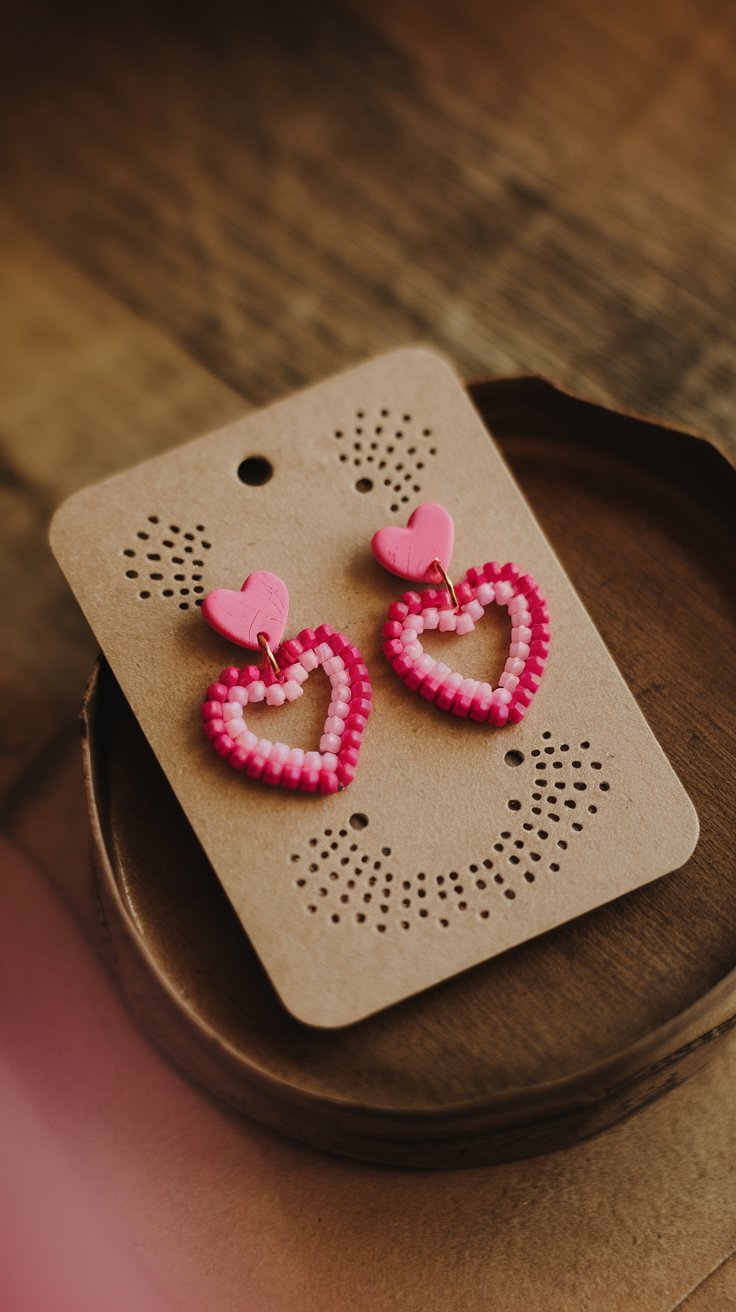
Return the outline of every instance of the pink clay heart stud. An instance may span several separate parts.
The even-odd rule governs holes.
[[[255,571],[246,578],[241,590],[217,589],[207,594],[202,607],[203,616],[213,629],[235,644],[252,649],[259,648],[258,633],[264,633],[273,649],[281,642],[288,614],[289,597],[286,585],[279,577],[269,571]]]
[[[406,527],[387,526],[377,531],[372,540],[372,551],[378,561],[389,571],[401,577],[418,582],[437,582],[438,576],[434,562],[439,559],[445,569],[449,569],[454,543],[454,522],[448,511],[440,503],[423,503],[414,510]]]

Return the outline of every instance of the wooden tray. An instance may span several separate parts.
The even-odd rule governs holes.
[[[469,389],[699,811],[702,839],[684,869],[359,1025],[338,1031],[313,1031],[291,1018],[280,1005],[105,663],[92,672],[83,710],[84,756],[101,907],[125,996],[144,1028],[188,1072],[226,1100],[271,1126],[338,1153],[382,1163],[438,1167],[481,1164],[558,1148],[601,1129],[676,1086],[702,1065],[714,1042],[736,1022],[736,914],[733,901],[733,718],[728,688],[733,688],[733,469],[707,441],[612,412],[564,394],[543,380],[533,378],[479,383]]]

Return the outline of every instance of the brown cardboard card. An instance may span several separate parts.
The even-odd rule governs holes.
[[[351,1023],[679,867],[694,849],[698,829],[695,811],[455,374],[441,357],[421,349],[401,349],[75,495],[56,513],[52,546],[153,749],[285,1006],[306,1023],[329,1027]],[[199,709],[207,687],[225,666],[251,664],[255,658],[206,626],[196,603],[214,587],[238,589],[249,572],[268,569],[285,579],[291,598],[286,637],[327,622],[360,646],[370,670],[375,698],[354,783],[331,797],[287,792],[239,775],[216,755],[202,731]],[[382,654],[381,630],[389,604],[411,586],[384,572],[370,553],[371,536],[386,523],[402,524],[421,501],[440,501],[454,514],[456,538],[451,572],[457,577],[490,559],[516,561],[537,579],[552,612],[552,644],[540,688],[523,723],[498,729],[445,714],[405,688]],[[509,637],[507,613],[492,605],[471,635],[425,634],[426,649],[471,676],[497,683]],[[316,748],[329,694],[326,677],[316,670],[299,701],[282,707],[247,707],[249,724],[264,737]],[[252,456],[267,461],[273,475],[258,485],[244,483],[237,471]]]

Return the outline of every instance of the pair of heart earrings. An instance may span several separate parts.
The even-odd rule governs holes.
[[[297,637],[282,642],[288,611],[288,591],[281,578],[265,570],[249,574],[240,592],[220,588],[207,595],[201,608],[205,619],[218,633],[242,647],[263,652],[261,666],[228,667],[208,689],[202,710],[205,732],[216,752],[234,768],[269,785],[310,793],[330,794],[348,786],[355,776],[363,734],[373,703],[368,668],[358,647],[328,625],[302,630]],[[454,583],[448,574],[454,542],[454,523],[448,511],[437,503],[423,503],[413,512],[406,527],[384,527],[373,536],[372,553],[392,573],[416,583],[435,585],[420,591],[409,591],[391,605],[382,630],[384,655],[407,687],[443,711],[495,727],[521,722],[536,692],[549,651],[549,610],[535,579],[515,564],[492,562],[468,570],[461,582]],[[497,686],[467,678],[423,652],[421,633],[432,630],[465,634],[472,631],[488,605],[495,603],[506,608],[512,624],[509,654]],[[258,737],[245,723],[244,708],[262,701],[274,707],[299,698],[309,674],[320,666],[329,677],[332,695],[318,751],[308,751]]]

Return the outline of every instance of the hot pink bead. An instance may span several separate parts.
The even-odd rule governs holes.
[[[425,678],[425,673],[415,665],[405,677],[404,681],[409,689],[413,691],[419,689]]]
[[[206,735],[213,743],[225,730],[225,724],[222,718],[213,718],[204,723],[204,730]]]
[[[227,758],[236,746],[235,742],[227,732],[224,732],[213,740],[213,746],[218,755]]]
[[[226,699],[228,694],[228,687],[221,683],[214,683],[208,686],[206,697],[209,700],[223,703]]]
[[[406,606],[409,613],[418,613],[422,608],[423,602],[420,594],[415,591],[410,591],[403,594],[402,601]]]
[[[320,770],[319,777],[319,792],[323,795],[328,795],[337,792],[339,787],[339,781],[335,770],[325,769]]]
[[[539,623],[550,623],[550,613],[546,604],[540,604],[532,608],[530,614],[532,624]]]
[[[459,693],[454,699],[451,710],[452,715],[462,719],[468,717],[472,701],[471,697],[465,694]]]
[[[338,756],[338,761],[357,767],[359,756],[359,750],[353,747],[342,748]]]
[[[492,703],[489,713],[489,721],[498,727],[507,723],[509,716],[509,708],[506,704],[500,703]]]
[[[355,681],[369,677],[369,672],[366,665],[362,660],[353,664],[350,668],[350,672],[351,680]]]
[[[463,581],[456,585],[456,594],[459,604],[462,606],[470,602],[473,598],[473,591],[468,581]]]
[[[442,681],[433,672],[424,678],[419,689],[420,695],[425,699],[429,701],[434,701],[442,685]]]
[[[335,632],[330,639],[330,644],[334,653],[336,654],[340,654],[350,645],[348,639],[342,634]]]
[[[422,605],[424,610],[433,607],[437,608],[440,593],[437,589],[429,587],[423,590],[421,594],[422,600]]]
[[[319,748],[322,753],[339,753],[341,742],[341,737],[337,734],[333,732],[326,732],[320,737]]]
[[[284,642],[279,650],[279,657],[283,656],[287,663],[292,664],[298,660],[303,650],[303,644],[297,639],[291,639]]]
[[[402,602],[394,602],[390,605],[388,614],[390,619],[397,621],[400,623],[406,618],[409,612],[408,607]]]
[[[494,583],[496,579],[500,576],[501,566],[498,561],[492,561],[484,564],[483,569],[484,578],[489,582]]]
[[[298,635],[298,640],[301,644],[305,652],[313,648],[318,640],[316,638],[315,632],[308,628],[304,628]]]
[[[519,682],[519,687],[529,688],[532,692],[536,691],[539,684],[540,678],[539,674],[533,671],[525,670],[520,677]]]
[[[530,705],[533,697],[533,692],[528,689],[523,687],[519,687],[515,691],[512,699],[514,704],[526,706]]]
[[[491,703],[489,699],[477,695],[472,699],[469,716],[472,720],[479,722],[485,722],[488,718]]]
[[[318,642],[327,642],[334,634],[334,628],[328,624],[321,624],[315,631],[315,636]]]
[[[284,765],[281,778],[281,785],[289,789],[298,789],[301,774],[301,765],[294,765],[287,761]]]
[[[484,580],[483,570],[475,567],[471,567],[467,571],[466,577],[468,582],[472,588],[477,588]]]
[[[252,664],[240,670],[239,681],[240,686],[247,686],[259,677],[259,670],[257,666]]]
[[[546,642],[549,642],[551,635],[551,630],[548,624],[535,623],[531,631],[534,639]]]
[[[352,698],[350,705],[350,713],[360,715],[367,718],[371,711],[372,703],[370,699],[364,696]]]
[[[361,743],[361,734],[352,729],[348,730],[346,729],[342,735],[342,741],[345,747],[353,747],[359,750]]]
[[[318,769],[312,768],[303,768],[301,774],[300,782],[299,786],[301,791],[311,793],[318,791],[320,773]]]
[[[284,768],[283,762],[275,761],[270,757],[264,767],[261,777],[266,784],[275,785],[280,782]]]
[[[529,672],[541,675],[544,669],[545,662],[540,654],[532,652],[529,658],[527,658],[525,669]]]
[[[345,722],[347,730],[358,732],[362,734],[365,729],[367,722],[366,716],[359,714],[350,714]]]
[[[435,700],[437,707],[443,710],[449,710],[453,705],[457,692],[456,688],[448,685],[446,681],[441,685]]]
[[[392,639],[384,642],[382,649],[387,658],[391,661],[403,652],[403,643],[398,639]]]
[[[502,566],[501,573],[501,578],[512,582],[519,578],[520,570],[518,565],[512,562],[508,562]]]
[[[336,774],[339,781],[346,788],[353,780],[355,776],[355,767],[341,760],[337,768]]]
[[[217,719],[222,719],[222,704],[218,701],[207,701],[203,703],[201,710],[202,717],[205,721]]]
[[[384,623],[382,629],[382,634],[385,639],[389,639],[400,638],[402,631],[402,625],[397,621],[393,621],[389,620]]]
[[[508,719],[514,723],[518,723],[522,721],[525,715],[525,708],[513,702],[509,709]]]
[[[354,697],[358,696],[366,698],[370,700],[372,697],[372,686],[368,679],[352,681],[352,694]]]
[[[231,767],[238,771],[244,770],[250,757],[250,752],[239,745],[229,754],[228,762]]]
[[[228,667],[221,672],[220,679],[219,681],[228,687],[233,686],[239,682],[239,670],[235,667]]]

